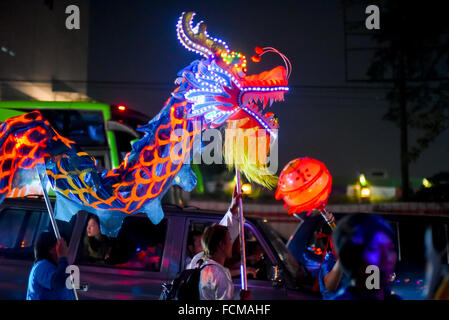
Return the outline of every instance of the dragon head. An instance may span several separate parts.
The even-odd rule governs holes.
[[[182,94],[189,103],[187,118],[201,118],[206,127],[217,128],[227,123],[229,127],[240,129],[253,129],[257,132],[264,132],[268,139],[276,139],[276,133],[278,126],[278,121],[274,114],[265,110],[275,101],[283,101],[285,92],[289,90],[287,86],[291,68],[289,60],[282,54],[274,48],[256,48],[256,55],[251,59],[255,62],[259,62],[262,54],[269,52],[278,53],[284,61],[285,66],[278,66],[268,71],[251,75],[247,75],[247,59],[243,54],[230,50],[227,44],[222,40],[209,36],[206,30],[206,24],[202,21],[193,27],[194,11],[181,14],[177,26],[178,39],[184,47],[204,57],[189,70],[185,70],[182,75],[186,84]],[[257,168],[240,168],[249,179],[267,186],[273,183],[265,183],[266,178],[256,177],[261,174],[252,175],[248,172],[262,172]],[[235,152],[227,158],[243,157],[241,152]],[[249,162],[244,159],[239,159],[244,163]]]
[[[279,53],[287,66],[279,66],[259,74],[247,75],[247,59],[243,54],[230,50],[227,44],[222,40],[210,37],[206,30],[206,24],[201,21],[194,28],[192,25],[195,12],[188,12],[181,15],[177,25],[178,40],[189,50],[193,51],[205,57],[199,64],[196,72],[186,72],[184,76],[191,86],[184,96],[191,104],[189,115],[193,117],[203,116],[206,124],[214,128],[221,126],[227,121],[247,119],[241,123],[241,128],[257,128],[266,129],[272,136],[278,127],[277,120],[271,112],[264,113],[267,106],[276,101],[283,101],[284,93],[288,91],[288,82],[290,63],[286,57],[273,48],[256,48],[256,55],[253,60],[260,60],[260,56],[268,52],[274,52]]]

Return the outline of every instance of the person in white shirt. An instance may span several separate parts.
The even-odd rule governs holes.
[[[229,236],[230,236],[231,244],[236,240],[239,234],[239,222],[238,205],[238,201],[242,194],[237,194],[234,192],[231,204],[228,210],[219,223],[219,225],[224,226],[228,228]],[[187,269],[192,269],[198,267],[199,260],[204,260],[203,256],[205,251],[201,251],[195,255],[187,266]],[[204,245],[202,244],[202,245],[204,249]]]
[[[200,300],[229,300],[234,299],[234,285],[232,279],[231,271],[224,266],[226,259],[232,257],[232,245],[239,235],[238,199],[243,195],[238,194],[234,191],[232,202],[227,212],[218,224],[207,227],[202,236],[201,243],[204,251],[195,255],[187,268],[193,268],[205,266],[202,270],[199,284]],[[241,299],[249,299],[251,296],[247,290],[240,293]],[[240,274],[239,270],[233,270],[233,273]],[[246,270],[254,273],[258,270]]]
[[[201,265],[204,267],[201,272],[199,287],[200,297],[201,300],[230,300],[234,299],[234,286],[232,280],[231,274],[228,268],[224,267],[225,260],[232,257],[232,244],[228,229],[228,227],[214,223],[212,226],[207,227],[203,234],[202,241],[204,252],[203,261]]]

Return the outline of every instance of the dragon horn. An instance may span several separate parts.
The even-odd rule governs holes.
[[[190,51],[193,51],[208,58],[212,55],[218,55],[224,51],[229,51],[227,44],[222,40],[214,38],[210,38],[206,30],[207,26],[203,21],[200,22],[192,29],[192,23],[195,12],[184,12],[178,20],[177,31],[178,38],[182,45]]]

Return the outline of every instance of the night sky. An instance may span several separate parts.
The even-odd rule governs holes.
[[[259,1],[193,1],[94,0],[91,5],[90,18],[89,61],[89,81],[99,81],[89,86],[89,95],[102,102],[123,103],[152,117],[159,111],[173,89],[177,71],[200,57],[182,48],[176,37],[175,25],[182,11],[197,11],[196,21],[205,20],[208,26],[208,33],[226,41],[232,49],[244,53],[248,59],[253,55],[255,46],[273,46],[288,56],[293,66],[293,71],[289,81],[291,89],[284,103],[273,104],[271,109],[279,118],[279,170],[289,161],[297,157],[308,156],[324,162],[334,177],[357,177],[358,173],[376,169],[385,170],[391,178],[400,178],[399,153],[399,130],[393,123],[381,120],[388,107],[384,89],[378,89],[379,84],[370,87],[363,83],[349,83],[345,81],[343,11],[340,1],[313,0],[288,2],[284,1],[263,2]],[[449,169],[449,132],[445,131],[422,155],[417,162],[410,165],[410,177],[421,178]],[[258,65],[249,61],[248,74],[257,73],[282,64],[280,57],[266,54]],[[367,59],[349,60],[351,69],[363,74]],[[100,81],[118,81],[117,85]],[[411,132],[410,142],[416,133]],[[360,11],[360,17],[365,18],[364,13]],[[366,87],[361,89],[354,86]]]

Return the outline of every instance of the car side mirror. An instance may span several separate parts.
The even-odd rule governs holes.
[[[270,279],[272,282],[273,287],[280,287],[284,285],[285,281],[283,277],[283,270],[277,265],[273,266],[272,267],[271,277]]]

